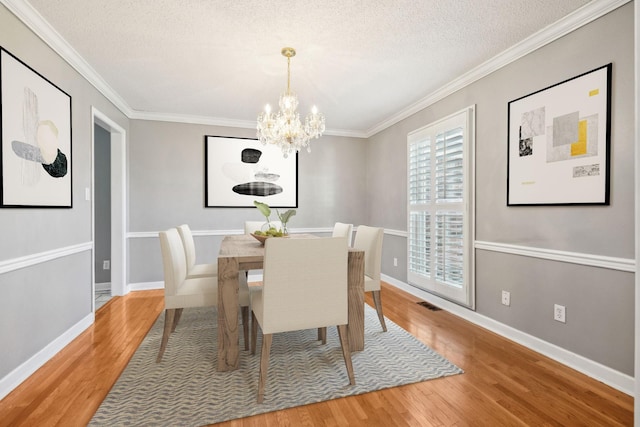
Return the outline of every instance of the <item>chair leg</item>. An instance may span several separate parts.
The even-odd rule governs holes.
[[[180,308],[175,310],[175,315],[172,328],[171,331],[172,333],[175,332],[183,311],[183,308]]]
[[[355,385],[355,379],[350,350],[349,343],[349,338],[346,324],[337,326],[342,349],[344,359],[349,379],[349,385]]]
[[[245,351],[249,350],[249,307],[247,306],[242,306],[241,309],[241,314],[243,326],[243,331]]]
[[[258,391],[257,402],[262,404],[263,400],[264,390],[266,383],[267,374],[269,362],[270,350],[272,339],[272,334],[263,334],[263,339],[261,353],[260,363],[259,378]]]
[[[255,354],[256,350],[257,335],[258,329],[258,322],[256,316],[252,313],[251,338],[251,354]]]
[[[325,327],[322,327],[318,328],[318,340],[322,341],[322,344],[325,345],[326,343],[326,336],[327,328]]]
[[[379,290],[377,291],[372,291],[375,306],[382,328],[384,332],[387,332],[387,328],[385,322],[383,313],[382,309],[381,294]]]
[[[169,336],[173,327],[176,309],[165,309],[165,318],[163,335],[160,348],[159,353],[157,357],[156,362],[157,363],[161,362],[164,353],[168,342]]]

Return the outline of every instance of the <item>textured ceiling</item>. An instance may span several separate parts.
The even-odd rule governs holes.
[[[300,97],[300,110],[304,115],[314,103],[326,116],[328,130],[363,134],[467,72],[588,3],[584,0],[326,0],[319,1],[249,0],[27,0],[37,11],[124,100],[136,112],[203,117],[224,120],[253,122],[265,103],[277,104],[279,94],[286,88],[286,59],[279,54],[282,47],[293,46],[298,54],[291,61],[291,85]]]

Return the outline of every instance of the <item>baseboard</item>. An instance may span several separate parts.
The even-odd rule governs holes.
[[[101,283],[95,283],[95,291],[100,291],[98,292],[111,290],[111,283],[109,282],[105,282]]]
[[[41,350],[0,380],[0,400],[1,400],[40,368],[61,350],[70,343],[94,323],[95,315],[91,313],[85,317]]]
[[[635,394],[635,378],[615,370],[577,354],[528,334],[483,315],[424,291],[408,284],[386,275],[382,275],[382,280],[391,285],[433,304],[462,318],[552,359],[631,396]]]
[[[129,291],[140,291],[147,290],[164,289],[164,282],[162,281],[158,281],[154,282],[149,282],[131,283],[128,287]]]

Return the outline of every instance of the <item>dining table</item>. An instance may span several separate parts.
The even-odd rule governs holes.
[[[240,271],[259,270],[263,268],[265,246],[252,236],[248,235],[226,235],[221,242],[218,258],[218,295],[217,318],[218,331],[217,348],[217,371],[231,371],[239,368],[239,330],[238,275]],[[348,270],[347,274],[348,290],[348,323],[347,327],[350,347],[351,352],[363,351],[364,347],[364,251],[352,248],[348,249]],[[291,234],[286,238],[319,238],[315,234]]]

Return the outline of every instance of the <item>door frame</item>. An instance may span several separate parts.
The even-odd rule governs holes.
[[[95,148],[95,125],[98,125],[110,132],[111,165],[110,170],[111,192],[111,296],[118,296],[127,294],[129,290],[127,283],[126,220],[127,205],[126,200],[126,131],[113,120],[92,105],[91,110],[92,135],[91,142],[91,211],[92,217],[91,222],[92,244],[95,245]],[[95,248],[92,248],[92,290],[95,297]],[[92,298],[92,311],[95,312],[95,298]]]

